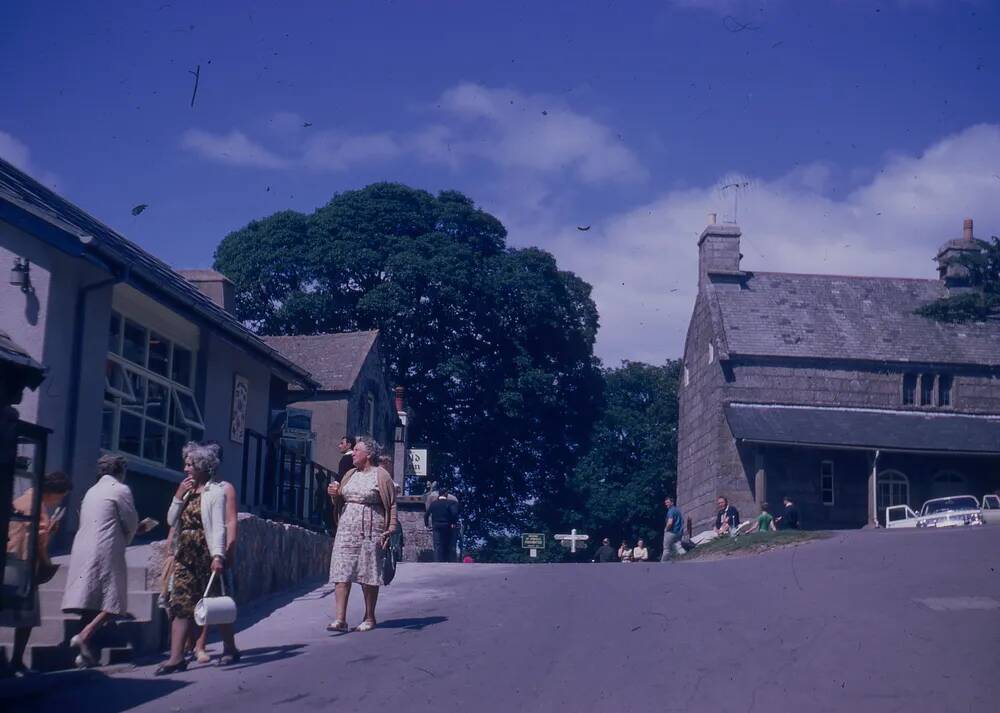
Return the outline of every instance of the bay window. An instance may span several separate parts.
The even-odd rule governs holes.
[[[118,452],[176,471],[184,469],[180,450],[187,441],[202,439],[205,426],[194,395],[193,350],[116,312],[112,312],[106,361],[104,406],[102,416],[101,449]]]

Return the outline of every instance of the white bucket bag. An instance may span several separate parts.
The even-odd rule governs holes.
[[[232,597],[226,596],[224,579],[220,578],[222,590],[222,596],[212,597],[208,596],[217,573],[213,572],[210,578],[203,597],[195,606],[194,617],[196,624],[200,626],[214,626],[234,623],[237,618],[237,605]]]

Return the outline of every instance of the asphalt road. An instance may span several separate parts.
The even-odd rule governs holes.
[[[671,564],[559,565],[406,565],[379,605],[381,627],[369,633],[326,634],[332,599],[321,590],[305,594],[244,629],[237,639],[247,655],[240,665],[224,670],[204,666],[164,680],[151,677],[152,666],[125,672],[86,672],[49,676],[12,698],[9,690],[0,699],[4,711],[196,712],[206,711],[466,711],[530,713],[537,711],[597,712],[698,711],[717,713],[762,711],[992,713],[1000,710],[1000,526],[947,531],[869,531],[838,534],[831,539],[748,558]],[[360,620],[360,602],[352,602],[352,624]]]

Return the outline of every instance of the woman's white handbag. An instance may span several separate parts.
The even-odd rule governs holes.
[[[222,596],[210,597],[208,595],[216,575],[214,571],[210,578],[203,597],[195,606],[194,617],[196,624],[200,626],[214,626],[234,623],[237,618],[237,606],[232,597],[226,596],[224,579],[220,579],[222,590]]]

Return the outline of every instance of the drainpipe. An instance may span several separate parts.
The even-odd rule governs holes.
[[[121,283],[128,280],[133,266],[129,263],[115,276],[99,282],[84,286],[79,289],[75,307],[73,336],[67,412],[67,435],[65,440],[62,466],[65,470],[70,471],[76,443],[81,372],[82,344],[84,335],[86,298],[89,293],[107,286]]]

